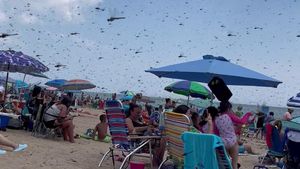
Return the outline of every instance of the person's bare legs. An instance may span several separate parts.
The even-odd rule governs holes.
[[[71,120],[70,123],[70,124],[68,128],[68,133],[69,141],[72,143],[76,142],[74,140],[74,130],[75,126],[73,124]]]
[[[64,141],[69,141],[68,134],[67,127],[66,127],[62,129]]]
[[[157,168],[163,160],[164,155],[166,146],[166,140],[165,138],[161,138],[160,142],[160,146],[159,147],[155,147],[154,149],[153,156],[153,167]]]
[[[233,169],[238,169],[238,147],[239,149],[237,142],[235,145],[228,149],[227,150],[229,154],[232,159],[232,165]]]
[[[247,153],[251,154],[256,155],[256,154],[253,150],[251,146],[252,145],[244,144],[245,151],[247,151]]]
[[[1,134],[0,135],[0,145],[1,145],[5,146],[10,147],[14,150],[19,147],[18,146],[18,145],[14,143],[6,138]]]
[[[64,140],[72,143],[76,142],[74,140],[74,126],[72,120],[68,120],[66,121],[65,121],[62,125]]]

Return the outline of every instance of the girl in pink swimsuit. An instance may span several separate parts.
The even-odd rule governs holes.
[[[236,137],[234,126],[232,121],[229,115],[227,114],[230,112],[232,112],[232,105],[228,102],[221,102],[220,105],[220,114],[215,120],[215,124],[219,132],[219,135],[222,139],[228,152],[232,159],[232,165],[233,169],[237,169],[238,157],[238,148],[237,135]]]

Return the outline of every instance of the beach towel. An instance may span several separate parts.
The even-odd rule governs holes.
[[[111,141],[111,137],[108,135],[106,135],[104,139],[100,140],[99,139],[97,135],[94,137],[93,138],[93,134],[94,130],[92,129],[87,129],[87,131],[85,133],[80,135],[80,138],[89,139],[96,141],[102,141],[100,142],[110,143]]]
[[[224,147],[224,145],[221,139],[221,138],[211,134],[202,134],[196,133],[186,132],[182,135],[182,139],[184,143],[184,168],[187,169],[219,169],[218,159],[217,156],[216,152],[216,148],[220,147],[223,148],[224,152],[226,151]]]

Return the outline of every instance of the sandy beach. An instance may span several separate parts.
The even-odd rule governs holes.
[[[62,138],[54,139],[37,138],[30,135],[32,133],[21,130],[11,130],[9,129],[5,132],[0,132],[10,139],[18,143],[26,143],[30,146],[24,152],[16,153],[11,152],[6,155],[0,157],[0,163],[1,169],[93,169],[97,168],[98,163],[103,154],[108,148],[110,144],[90,140],[82,139],[84,138],[76,139],[76,144],[71,144],[62,140]],[[75,132],[79,134],[84,132],[88,128],[92,128],[98,121],[98,117],[84,114],[74,119],[74,122],[76,126]],[[242,169],[252,169],[254,165],[258,162],[257,156],[240,156],[240,162],[242,165]],[[254,146],[255,150],[261,154],[265,151],[265,145],[257,143],[253,141],[248,142]],[[101,168],[112,168],[111,160],[107,159]],[[101,111],[89,109],[92,114],[96,115],[101,113]]]

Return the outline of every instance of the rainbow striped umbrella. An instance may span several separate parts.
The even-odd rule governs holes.
[[[70,80],[66,82],[66,83],[61,86],[61,89],[66,90],[80,90],[91,89],[96,87],[96,85],[95,85],[90,82],[86,80],[76,79],[72,79],[74,80]]]

